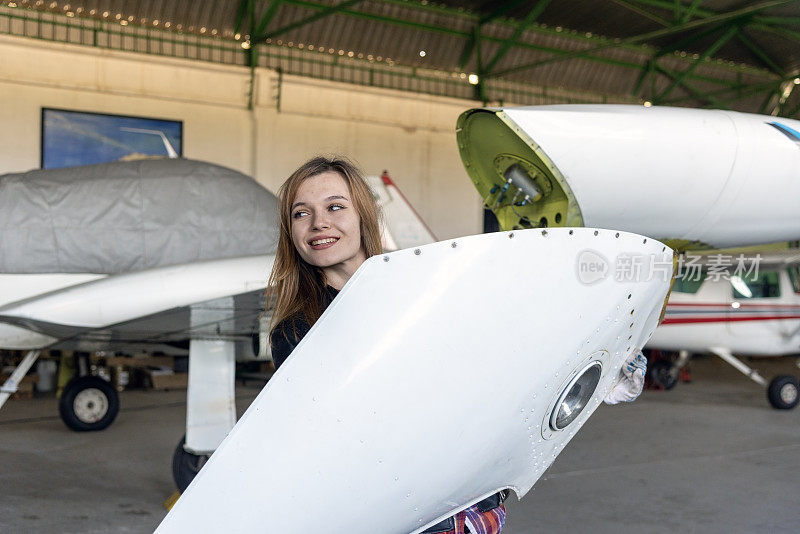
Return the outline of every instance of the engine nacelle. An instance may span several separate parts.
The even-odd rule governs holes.
[[[651,236],[678,248],[719,248],[800,239],[800,211],[796,208],[800,192],[800,121],[775,117],[716,110],[614,105],[563,105],[499,109],[473,109],[462,114],[458,122],[458,143],[464,165],[487,206],[495,212],[503,229],[549,226],[584,226],[619,229]]]

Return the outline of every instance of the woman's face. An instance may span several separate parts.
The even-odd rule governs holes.
[[[343,269],[350,275],[367,259],[361,245],[360,218],[352,201],[352,195],[347,184],[342,176],[335,172],[329,171],[307,178],[300,184],[291,209],[291,230],[293,243],[302,259],[308,263],[324,269]]]

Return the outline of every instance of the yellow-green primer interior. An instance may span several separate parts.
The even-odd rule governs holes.
[[[583,219],[575,197],[563,176],[541,148],[501,110],[483,109],[474,109],[463,113],[457,121],[457,141],[461,157],[466,170],[483,200],[486,208],[494,212],[503,230],[540,227],[584,226]],[[507,185],[504,174],[514,163],[522,167],[542,194],[538,199],[528,202],[523,202],[524,197],[515,185]]]

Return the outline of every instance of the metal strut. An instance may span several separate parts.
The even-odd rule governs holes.
[[[0,388],[0,409],[4,405],[8,398],[18,390],[18,385],[41,353],[41,349],[29,351],[20,363],[14,370],[11,375]]]
[[[729,350],[722,348],[711,348],[709,351],[718,356],[744,374],[749,378],[760,385],[766,387],[768,382],[754,369],[748,366],[734,356]]]

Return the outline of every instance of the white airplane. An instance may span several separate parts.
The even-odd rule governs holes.
[[[633,106],[566,105],[508,109],[475,109],[461,115],[458,125],[458,141],[465,167],[488,208],[494,210],[502,229],[569,226],[613,227],[656,237],[680,250],[712,249],[800,239],[800,214],[796,200],[800,195],[800,121],[726,111]],[[783,269],[763,273],[756,283],[771,283],[780,287],[781,296],[746,296],[751,283],[735,279],[704,283],[693,296],[681,292],[686,286],[678,282],[667,310],[668,316],[647,347],[715,353],[763,385],[767,382],[731,354],[792,354],[800,352],[796,276],[790,284],[789,273]],[[797,380],[782,374],[768,385],[770,403],[786,409],[797,404]],[[677,367],[665,370],[660,363],[655,372],[675,378]],[[616,267],[635,267],[628,258],[618,258]]]
[[[263,294],[274,257],[277,201],[273,195],[250,178],[232,170],[206,163],[177,159],[147,159],[136,161],[0,176],[0,227],[6,228],[0,246],[0,348],[30,351],[0,389],[0,408],[45,348],[84,351],[147,350],[190,355],[186,437],[177,446],[173,463],[176,483],[182,490],[235,422],[234,385],[235,360],[269,359]],[[78,375],[66,385],[59,402],[60,415],[69,428],[80,431],[101,430],[112,423],[119,409],[119,395],[107,380],[90,374],[86,354],[78,360]],[[389,250],[431,242],[435,240],[386,173],[369,178],[386,213],[383,236]]]
[[[767,253],[749,257],[747,272],[736,273],[737,264],[735,255],[702,255],[696,265],[707,269],[693,273],[685,272],[677,278],[667,307],[664,321],[647,344],[648,348],[679,352],[675,363],[665,360],[657,361],[648,371],[653,381],[669,390],[675,386],[680,368],[688,361],[690,353],[711,353],[718,356],[767,390],[767,398],[772,406],[779,409],[792,409],[798,404],[798,383],[796,378],[788,374],[777,375],[768,383],[760,374],[735,356],[776,356],[797,355],[800,351],[800,251],[789,250],[784,253]],[[709,260],[718,257],[729,265],[724,266],[717,264],[714,274],[708,275]],[[757,262],[758,272],[753,269]]]

